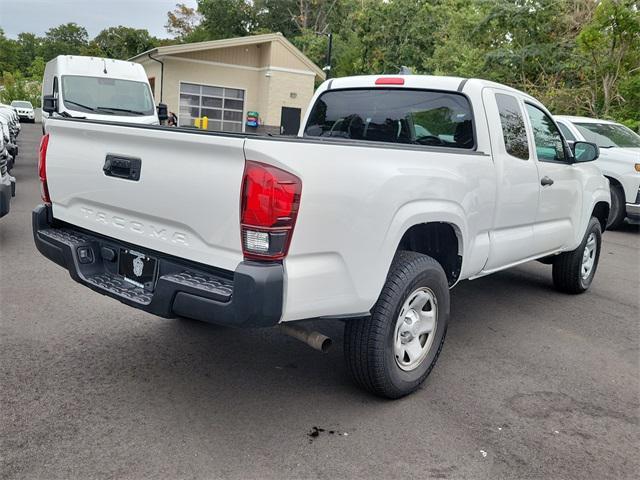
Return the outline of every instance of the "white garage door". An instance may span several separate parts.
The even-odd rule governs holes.
[[[243,132],[243,117],[245,92],[241,89],[211,86],[180,82],[180,99],[179,126],[193,126],[195,118],[206,116],[208,120],[208,130]]]

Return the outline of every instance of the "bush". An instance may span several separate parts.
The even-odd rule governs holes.
[[[33,80],[24,78],[20,72],[11,73],[9,72],[4,72],[2,78],[3,87],[0,91],[0,102],[8,104],[15,100],[25,100],[30,102],[35,106],[40,106],[40,94],[41,86],[40,82]]]

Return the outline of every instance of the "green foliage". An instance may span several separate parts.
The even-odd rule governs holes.
[[[254,12],[249,3],[244,0],[198,0],[198,11],[203,17],[202,23],[194,31],[195,36],[206,36],[207,39],[219,39],[243,36],[251,32],[254,22]]]
[[[42,46],[43,52],[45,58],[54,58],[59,55],[81,55],[83,50],[88,44],[88,34],[85,28],[73,23],[69,23],[53,28],[49,29],[46,33]]]
[[[9,104],[14,100],[25,100],[29,101],[34,105],[39,105],[40,101],[40,83],[37,81],[26,79],[18,72],[13,73],[5,72],[2,77],[3,88],[0,92],[0,100],[2,103]]]
[[[168,15],[166,28],[176,39],[155,39],[147,31],[120,26],[105,29],[90,41],[85,29],[73,23],[51,28],[44,37],[22,32],[16,40],[7,39],[0,28],[0,72],[15,72],[3,78],[15,89],[24,88],[33,79],[40,80],[44,63],[59,54],[77,54],[127,59],[152,47],[179,42],[193,42],[280,31],[318,65],[325,66],[328,32],[333,33],[332,76],[397,72],[401,66],[409,66],[415,73],[483,78],[496,81],[524,90],[543,101],[555,114],[577,114],[616,119],[637,131],[640,126],[640,9],[637,0],[197,0],[197,10],[180,3]]]
[[[596,9],[592,19],[582,30],[577,37],[578,49],[591,60],[587,66],[590,71],[591,87],[590,109],[606,117],[618,103],[628,114],[628,102],[631,101],[636,111],[636,120],[640,106],[638,88],[640,73],[640,17],[637,2],[629,0],[602,0]]]
[[[105,57],[119,59],[127,59],[132,57],[139,53],[152,49],[158,44],[157,39],[151,36],[147,30],[141,29],[136,29],[122,26],[112,27],[103,30],[94,38],[93,42]]]
[[[46,64],[43,58],[38,56],[33,59],[33,61],[27,70],[28,76],[31,79],[35,80],[39,80],[43,78],[44,73]]]
[[[192,8],[183,3],[178,3],[174,10],[167,12],[167,22],[165,25],[165,29],[172,35],[180,40],[184,40],[189,37],[200,23],[202,19],[202,17],[195,8]]]

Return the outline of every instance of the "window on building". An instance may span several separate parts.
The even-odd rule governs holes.
[[[189,83],[180,83],[180,99],[179,126],[193,126],[196,118],[207,116],[208,120],[208,130],[235,132],[243,132],[244,90],[238,89],[208,86]]]
[[[504,94],[496,93],[495,97],[499,111],[505,148],[510,155],[523,160],[529,160],[529,149],[526,130],[522,113],[517,100],[514,96]]]

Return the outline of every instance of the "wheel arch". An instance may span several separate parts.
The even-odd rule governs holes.
[[[606,228],[610,210],[610,206],[607,202],[603,201],[598,201],[594,206],[591,216],[596,217],[600,223],[603,233]]]
[[[611,186],[622,188],[624,192],[624,188],[620,180],[614,176],[608,173],[603,175],[609,181]]]
[[[463,238],[461,230],[456,224],[447,222],[436,222],[432,221],[415,224],[406,229],[398,244],[397,250],[411,251],[430,256],[441,265],[448,279],[449,286],[455,284],[461,274],[463,255]]]

